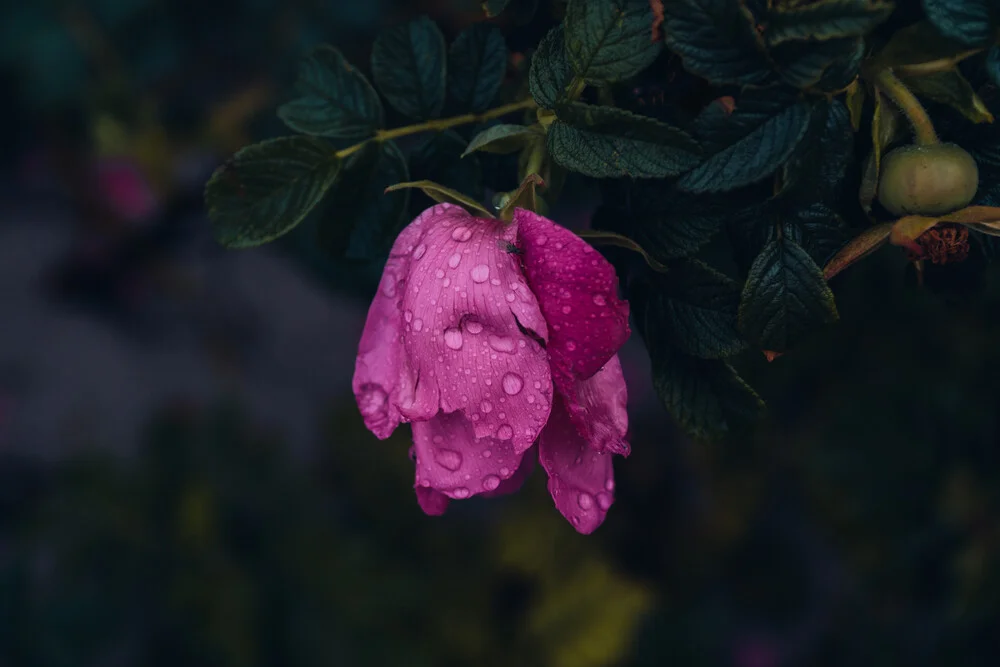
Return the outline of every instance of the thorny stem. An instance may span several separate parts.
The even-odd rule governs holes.
[[[529,98],[521,101],[500,106],[479,114],[472,113],[448,118],[431,120],[420,123],[387,130],[379,130],[374,137],[336,152],[338,158],[343,159],[360,150],[370,142],[374,141],[380,143],[401,137],[428,131],[441,131],[465,124],[481,123],[519,111],[535,108],[536,104],[533,99]]]
[[[875,84],[883,92],[903,111],[911,125],[918,145],[928,146],[938,144],[939,140],[931,120],[926,111],[915,96],[889,68],[875,74]]]

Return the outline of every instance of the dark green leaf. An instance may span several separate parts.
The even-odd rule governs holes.
[[[994,85],[1000,87],[1000,45],[993,47],[988,53],[986,63],[987,72]]]
[[[910,90],[917,95],[951,106],[975,123],[993,123],[993,116],[967,80],[956,68],[917,76],[905,76],[900,77]]]
[[[885,46],[871,61],[872,71],[887,68],[895,68],[951,59],[956,60],[969,50],[966,44],[943,36],[929,21],[921,21],[896,32]]]
[[[998,11],[995,0],[923,0],[925,12],[930,22],[945,36],[971,47],[987,46],[995,42],[998,18]]]
[[[810,105],[798,98],[772,90],[760,91],[748,89],[738,102],[735,111],[729,116],[716,114],[699,116],[698,134],[706,151],[713,154],[699,166],[683,176],[678,183],[678,187],[691,192],[719,192],[733,189],[756,182],[773,174],[789,157],[804,135],[810,120]]]
[[[690,256],[711,239],[733,215],[733,209],[715,197],[698,196],[667,187],[658,182],[636,182],[631,188],[630,196],[631,212],[624,214],[631,220],[630,235],[654,257],[661,261]]]
[[[392,106],[405,115],[417,119],[435,118],[441,111],[445,97],[446,67],[446,51],[444,38],[436,24],[424,15],[408,23],[391,28],[379,35],[374,44],[371,58],[372,72],[376,85]]]
[[[385,124],[382,106],[377,94],[363,75],[344,60],[340,52],[330,46],[320,46],[305,59],[300,68],[296,89],[300,96],[278,108],[278,115],[291,129],[308,134],[350,140],[360,140],[371,136]]]
[[[782,174],[783,187],[780,196],[783,200],[800,205],[808,205],[814,202],[828,201],[832,197],[836,198],[847,167],[853,156],[854,136],[849,113],[845,105],[837,99],[829,101],[824,99],[814,103],[811,112],[811,119],[805,136],[783,167]]]
[[[733,428],[759,418],[764,409],[764,403],[748,384],[739,376],[731,365],[723,361],[699,359],[682,354],[674,350],[663,349],[651,354],[654,388],[667,410],[687,434],[697,439],[714,439],[720,437]]]
[[[498,218],[510,222],[513,218],[515,209],[519,208],[540,213],[540,201],[536,192],[536,187],[542,184],[542,179],[536,174],[529,174],[522,182],[518,189],[508,195],[506,200],[498,210]]]
[[[295,227],[317,204],[336,179],[340,168],[340,161],[327,143],[316,138],[297,136],[278,138],[247,146],[236,153],[231,160],[217,170],[206,185],[205,199],[215,236],[222,245],[233,248],[253,247],[275,239]]]
[[[664,0],[664,33],[667,46],[682,57],[686,69],[715,84],[740,84],[749,85],[766,83],[772,76],[771,64],[766,54],[762,39],[755,28],[755,19],[743,3],[732,0]]]
[[[850,85],[858,80],[860,71],[866,52],[865,39],[857,38],[852,41],[848,40],[847,44],[825,69],[817,82],[810,87],[816,90],[829,93],[839,93],[845,91]]]
[[[410,172],[412,180],[426,180],[435,182],[461,193],[475,201],[483,201],[482,168],[477,154],[470,154],[463,158],[467,143],[460,135],[451,130],[438,134],[430,135],[414,148],[410,156]],[[415,215],[431,204],[425,197],[414,192],[411,202],[411,212]]]
[[[558,119],[548,130],[548,148],[555,161],[568,169],[596,178],[629,176],[633,178],[651,178],[673,176],[697,164],[699,151],[697,143],[683,131],[650,118],[639,116],[618,108],[590,106],[580,103],[560,106]]]
[[[539,106],[551,110],[563,98],[565,90],[572,77],[564,46],[564,30],[561,24],[547,33],[532,56],[529,74],[529,86],[532,97]]]
[[[502,13],[505,8],[509,4],[510,0],[484,0],[482,3],[482,8],[488,17],[495,17]]]
[[[685,260],[671,264],[669,272],[655,277],[651,297],[646,306],[647,326],[669,338],[673,347],[685,354],[706,359],[721,359],[740,353],[747,345],[737,330],[737,312],[740,301],[740,286],[730,278],[697,260]]]
[[[796,344],[819,327],[837,320],[838,316],[833,295],[823,277],[822,271],[804,248],[786,236],[768,243],[751,266],[743,292],[739,309],[739,323],[741,332],[763,349],[781,352]]]
[[[784,82],[799,89],[818,88],[822,90],[838,90],[848,85],[857,71],[863,56],[863,38],[839,38],[821,42],[787,42],[773,48],[770,53],[776,71]]]
[[[863,36],[888,18],[895,6],[889,2],[866,0],[820,0],[814,3],[784,8],[779,6],[768,12],[764,34],[766,40],[771,46],[792,40],[826,40],[838,38]]]
[[[820,201],[788,215],[783,222],[783,232],[786,237],[798,243],[820,267],[824,265],[847,243],[851,236],[850,229],[844,220],[828,206]]]
[[[652,40],[651,29],[653,17],[648,0],[570,0],[564,22],[565,30],[564,40],[568,62],[578,77],[589,82],[615,81],[634,76],[652,63],[660,52],[661,44]]]
[[[507,60],[507,49],[502,35],[497,27],[484,23],[474,25],[460,33],[449,49],[448,62],[448,89],[451,96],[458,104],[459,110],[465,112],[482,112],[489,108],[497,94],[506,72]]]
[[[380,145],[372,144],[357,153],[344,164],[343,171],[328,199],[327,214],[319,223],[320,242],[329,253],[351,259],[372,259],[382,255],[391,245],[405,221],[410,191],[406,190],[385,193],[386,188],[409,180],[406,159],[392,141]]]
[[[500,124],[489,128],[476,135],[470,142],[463,153],[463,157],[471,153],[478,151],[501,154],[508,154],[520,150],[544,137],[544,133],[538,125],[530,126],[510,124]]]

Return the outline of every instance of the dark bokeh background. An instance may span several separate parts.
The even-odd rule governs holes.
[[[223,251],[211,241],[200,192],[209,172],[240,145],[283,132],[272,111],[288,92],[299,56],[317,41],[331,41],[362,66],[378,29],[421,12],[437,19],[448,37],[481,16],[478,0],[105,0],[9,2],[0,9],[0,304],[0,667],[150,666],[223,667],[342,665],[599,667],[603,666],[996,665],[1000,659],[1000,417],[1000,273],[978,260],[929,272],[924,290],[913,286],[902,257],[888,249],[834,281],[843,321],[772,365],[749,353],[743,366],[772,408],[760,429],[709,446],[684,440],[655,401],[639,341],[622,351],[630,386],[634,454],[617,464],[618,500],[599,532],[581,537],[555,511],[538,474],[513,498],[457,503],[441,518],[424,517],[413,500],[407,429],[380,443],[364,429],[349,392],[354,353],[378,267],[332,265],[297,237],[252,251]],[[571,190],[552,214],[567,224],[585,219],[593,201]],[[501,22],[513,53],[537,43],[539,28]]]

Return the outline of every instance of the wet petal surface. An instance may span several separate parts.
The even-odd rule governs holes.
[[[579,434],[587,443],[589,447],[598,451],[606,451],[625,456],[629,455],[629,445],[625,438],[628,432],[627,389],[620,361],[616,353],[602,369],[586,380],[576,380],[562,397],[568,413]]]

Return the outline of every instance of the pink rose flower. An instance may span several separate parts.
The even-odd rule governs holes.
[[[425,211],[401,232],[392,249],[361,338],[353,383],[354,394],[367,427],[380,439],[386,439],[400,423],[412,423],[416,497],[425,513],[440,516],[450,500],[515,492],[533,468],[535,454],[549,478],[548,488],[558,509],[580,533],[589,534],[601,525],[614,497],[612,455],[628,455],[626,387],[617,353],[629,335],[627,302],[618,299],[615,269],[597,252],[574,233],[531,211],[517,209],[512,222],[476,218],[458,206],[443,203]]]

